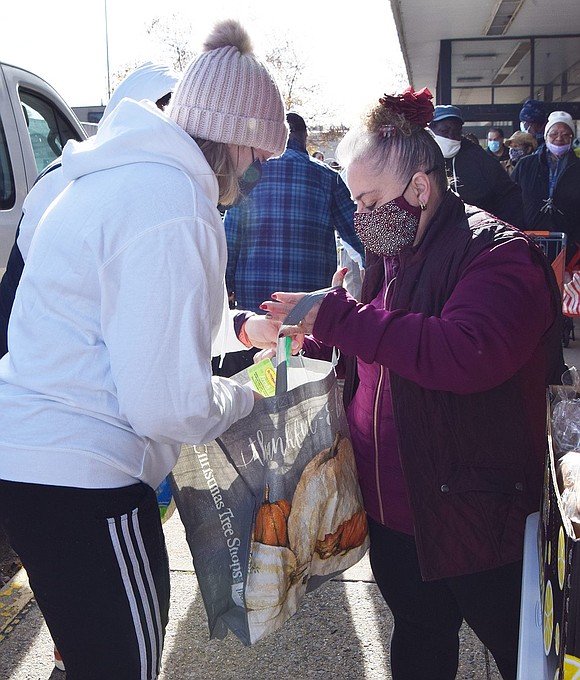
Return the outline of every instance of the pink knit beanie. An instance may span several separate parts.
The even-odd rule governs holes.
[[[173,94],[168,115],[191,136],[214,141],[251,147],[268,151],[277,156],[284,152],[288,135],[284,104],[279,89],[266,67],[254,56],[250,39],[245,29],[236,20],[227,20],[217,24],[203,46],[203,52],[190,63],[184,72]]]

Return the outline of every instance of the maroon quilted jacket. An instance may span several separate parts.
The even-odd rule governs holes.
[[[546,385],[559,381],[564,367],[561,343],[561,301],[551,268],[536,246],[520,232],[479,210],[467,218],[464,204],[449,191],[419,245],[402,251],[399,271],[386,296],[387,309],[377,303],[385,295],[383,259],[368,255],[363,295],[363,305],[340,290],[329,293],[324,299],[314,329],[314,336],[325,345],[338,347],[345,355],[358,357],[358,382],[348,414],[367,511],[375,518],[396,529],[409,512],[411,530],[415,534],[423,577],[427,580],[482,571],[521,559],[525,518],[539,508],[545,452]]]

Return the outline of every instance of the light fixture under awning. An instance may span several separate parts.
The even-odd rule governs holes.
[[[498,36],[506,34],[509,27],[526,0],[499,0],[484,31],[484,35],[491,36]]]

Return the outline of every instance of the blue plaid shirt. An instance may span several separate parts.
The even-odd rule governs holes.
[[[286,152],[280,157],[269,160],[262,165],[263,172],[261,180],[240,204],[227,210],[224,219],[228,248],[228,261],[226,277],[228,292],[235,292],[238,309],[259,311],[259,305],[275,291],[306,292],[330,286],[332,277],[337,267],[337,250],[336,233],[364,257],[364,249],[354,231],[353,220],[355,205],[345,184],[338,173],[310,156],[298,143],[290,138]]]

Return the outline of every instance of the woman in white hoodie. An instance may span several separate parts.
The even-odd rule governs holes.
[[[211,377],[211,356],[251,346],[270,347],[276,342],[277,324],[261,316],[231,318],[225,289],[226,241],[218,205],[232,204],[239,194],[238,180],[250,164],[284,152],[287,136],[284,106],[278,88],[265,67],[253,56],[247,32],[234,20],[216,25],[202,52],[186,69],[173,95],[168,117],[150,103],[123,99],[87,142],[66,144],[62,157],[62,173],[69,183],[46,210],[36,230],[15,299],[9,330],[9,352],[0,362],[0,519],[28,574],[37,601],[65,663],[69,680],[157,678],[169,605],[169,569],[154,489],[173,468],[182,442],[198,444],[213,439],[253,408],[253,392],[225,378]]]
[[[16,291],[34,232],[44,212],[69,183],[62,172],[62,160],[60,156],[40,173],[24,202],[23,210],[5,272],[0,282],[0,359],[7,351],[7,329]],[[123,98],[129,98],[138,101],[145,99],[154,102],[160,110],[165,110],[178,79],[177,74],[166,65],[149,61],[143,64],[127,75],[115,89],[103,113],[100,124],[104,122],[109,115]]]

